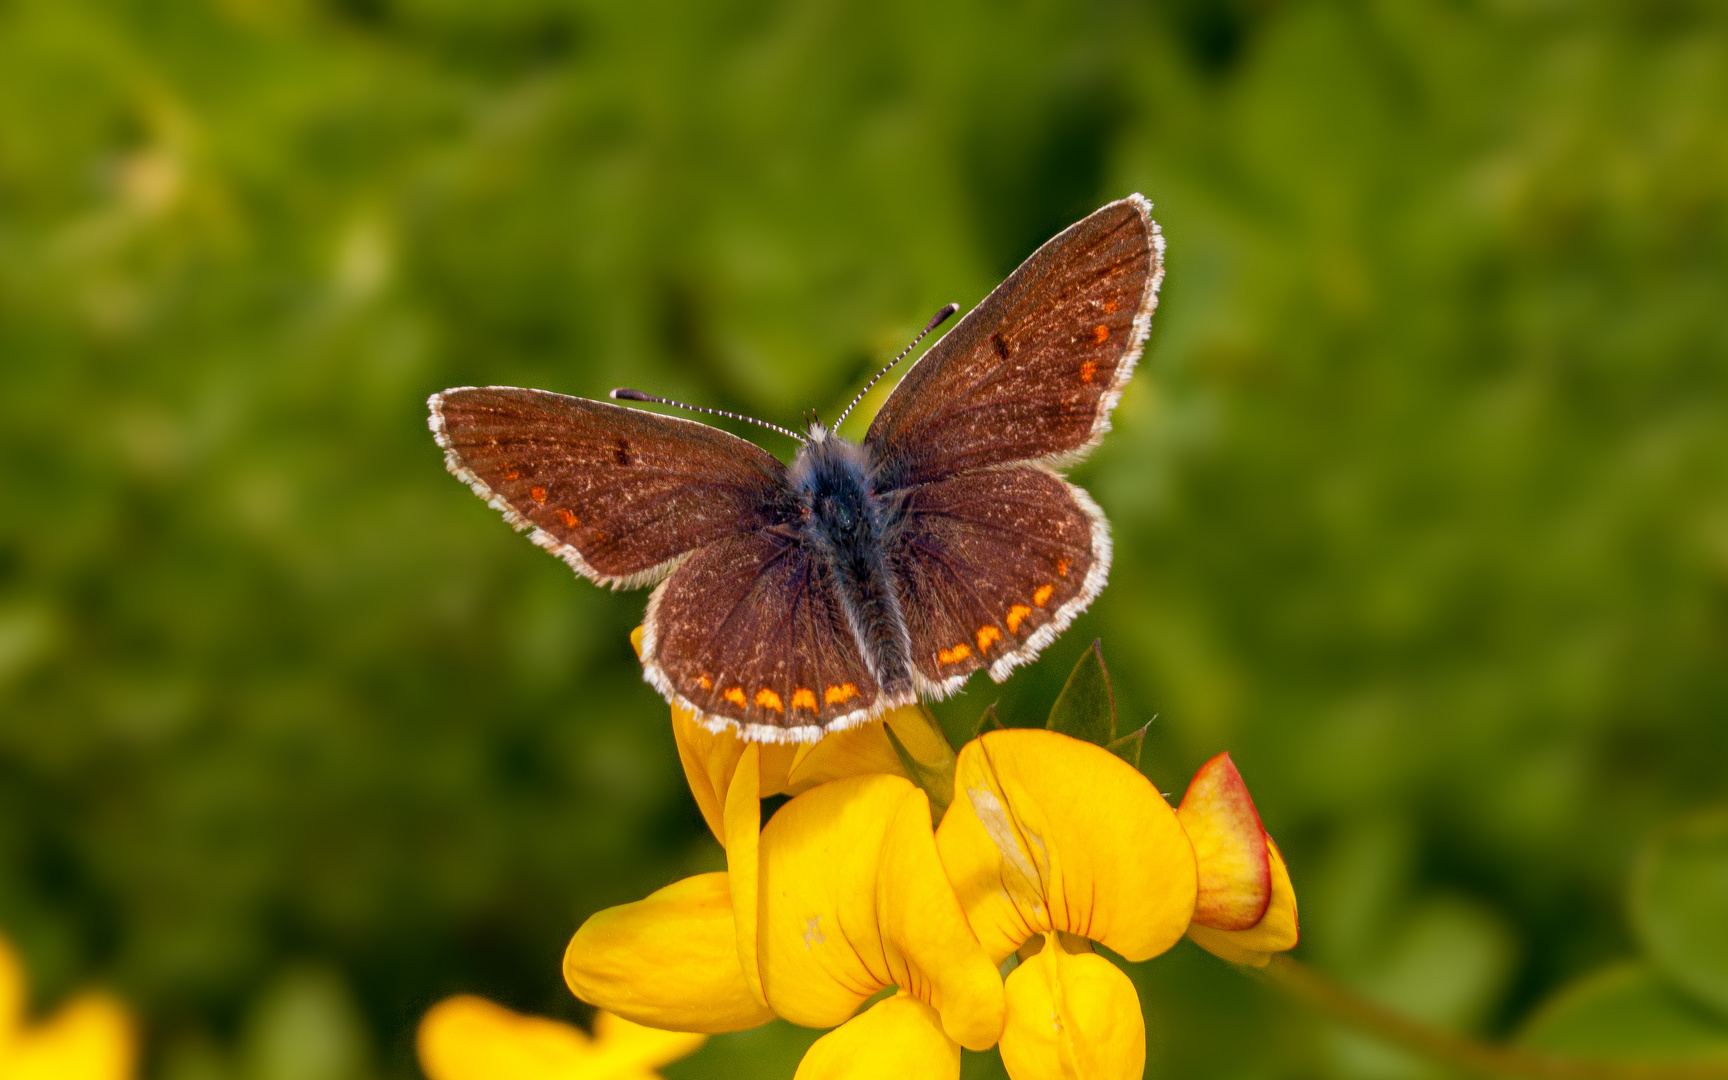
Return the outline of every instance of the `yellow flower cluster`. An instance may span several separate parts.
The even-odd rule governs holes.
[[[1002,729],[980,735],[955,755],[926,713],[914,707],[810,745],[764,746],[709,732],[675,709],[673,721],[683,766],[703,815],[727,852],[727,871],[686,878],[635,903],[599,912],[578,930],[565,953],[564,976],[578,998],[649,1029],[703,1033],[744,1030],[776,1017],[831,1031],[814,1044],[797,1070],[799,1079],[958,1077],[961,1049],[998,1047],[1013,1080],[1138,1078],[1145,1063],[1144,1019],[1132,982],[1092,946],[1095,941],[1131,962],[1157,956],[1186,935],[1231,962],[1260,964],[1297,942],[1296,905],[1288,874],[1227,754],[1203,766],[1175,811],[1136,768],[1099,746],[1048,730]],[[760,799],[777,793],[793,796],[762,826]]]
[[[126,1080],[135,1074],[136,1038],[129,1013],[118,1001],[104,994],[88,991],[69,1002],[48,1018],[32,1025],[26,1018],[27,988],[22,965],[8,942],[0,937],[0,1080]]]

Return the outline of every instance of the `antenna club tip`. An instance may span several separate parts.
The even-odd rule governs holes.
[[[950,302],[937,312],[924,329],[922,336],[929,333],[944,322],[959,310],[959,304]]]
[[[629,388],[620,387],[609,391],[609,397],[615,400],[647,401],[652,400],[650,396],[640,391]]]

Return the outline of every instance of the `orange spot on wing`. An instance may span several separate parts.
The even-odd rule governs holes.
[[[567,510],[560,509],[558,513],[566,528],[574,529],[580,522],[576,515]]]
[[[1114,301],[1107,301],[1104,305],[1103,310],[1107,313],[1113,313],[1118,310],[1118,304]]]
[[[520,478],[521,472],[515,469],[509,469],[502,474],[505,481],[514,481]]]
[[[723,695],[724,699],[740,707],[746,706],[746,698],[742,687],[733,687],[725,691]]]
[[[795,690],[791,698],[791,707],[804,709],[813,712],[817,711],[818,705],[814,694],[810,689],[800,687]]]
[[[1065,577],[1068,575],[1069,563],[1068,559],[1063,558],[1058,560],[1057,569],[1059,576]]]
[[[1081,366],[1080,372],[1082,381],[1086,383],[1092,382],[1095,376],[1098,365],[1095,361],[1087,360]]]
[[[964,642],[955,645],[949,649],[939,650],[938,659],[941,664],[956,664],[971,656],[971,648]]]
[[[1095,344],[1102,344],[1109,338],[1109,330],[1107,326],[1103,325],[1096,326],[1092,333],[1093,339]]]
[[[547,489],[540,486],[531,487],[530,494],[533,500],[537,503],[544,503],[547,497]]]
[[[1015,604],[1010,608],[1005,621],[1011,633],[1017,633],[1021,622],[1031,613],[1032,609],[1024,605]]]
[[[1040,608],[1045,605],[1053,593],[1054,589],[1053,585],[1049,584],[1044,584],[1035,589],[1033,596],[1034,604]]]
[[[701,674],[698,679],[699,686],[704,690],[708,690],[712,688],[712,679],[706,674]]]
[[[842,703],[857,695],[858,691],[854,684],[849,682],[839,685],[832,685],[827,688],[824,695],[826,703],[831,704]]]
[[[783,713],[784,709],[782,701],[778,694],[771,689],[763,688],[758,691],[754,700],[756,704]]]
[[[987,625],[977,630],[976,637],[980,653],[987,651],[991,644],[1001,639],[1002,635],[1001,630],[993,625]]]

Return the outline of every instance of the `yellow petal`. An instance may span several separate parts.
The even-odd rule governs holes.
[[[832,780],[867,774],[889,774],[911,778],[885,732],[890,728],[911,757],[928,774],[952,778],[955,755],[939,725],[924,707],[916,704],[889,711],[880,719],[829,734],[814,743],[800,744],[788,776],[787,793],[796,794]]]
[[[762,831],[758,953],[764,992],[775,1013],[795,1023],[824,1028],[843,1023],[867,997],[892,983],[876,913],[877,870],[887,829],[901,800],[917,789],[901,777],[874,775],[835,781],[795,797],[773,816]]]
[[[904,770],[884,732],[884,718],[828,734],[814,743],[802,744],[790,771],[788,788],[790,793],[798,794],[824,783],[852,776],[874,774],[904,775]]]
[[[32,1027],[0,1034],[0,1074],[7,1080],[128,1080],[135,1075],[137,1052],[136,1035],[128,1012],[118,1001],[105,995],[92,993],[74,999],[46,1021]]]
[[[1271,877],[1266,835],[1247,788],[1227,752],[1208,760],[1196,773],[1176,813],[1193,844],[1197,863],[1199,888],[1193,922],[1220,930],[1246,930],[1260,923],[1271,899]]]
[[[1089,943],[1063,940],[1052,934],[1042,949],[1011,971],[1006,982],[1007,1022],[999,1048],[1011,1080],[1138,1080],[1143,1074],[1145,1058],[1144,1019],[1132,981],[1110,962],[1092,952]]]
[[[746,748],[739,760],[739,767],[733,775],[727,797],[724,822],[724,841],[727,854],[729,883],[735,929],[737,957],[750,992],[758,1004],[766,1005],[758,959],[759,902],[760,780],[759,760],[760,748],[753,744]]]
[[[26,999],[26,983],[21,961],[12,946],[4,937],[0,937],[0,1045],[10,1033],[22,1024]]]
[[[594,1048],[600,1061],[608,1066],[649,1070],[688,1056],[705,1044],[707,1036],[701,1034],[667,1031],[640,1025],[605,1011],[599,1011],[594,1020]]]
[[[1296,899],[1286,865],[1276,844],[1267,837],[1272,880],[1272,895],[1267,911],[1259,924],[1249,930],[1235,931],[1219,930],[1195,924],[1188,929],[1189,936],[1199,945],[1227,961],[1255,966],[1265,966],[1273,953],[1289,950],[1299,942],[1299,932]]]
[[[887,949],[892,983],[937,1008],[947,1035],[968,1049],[983,1050],[997,1043],[1005,1020],[1000,974],[971,931],[939,860],[931,825],[929,801],[920,790],[902,797],[885,837],[877,878],[878,921]]]
[[[957,1080],[960,1074],[960,1046],[943,1033],[934,1009],[903,992],[882,1001],[819,1039],[805,1054],[793,1080]]]
[[[689,710],[674,706],[670,712],[676,747],[687,782],[705,821],[716,838],[724,843],[723,817],[726,793],[746,744],[727,731],[710,732],[697,723]]]
[[[593,1056],[588,1035],[573,1026],[543,1018],[523,1016],[478,997],[464,995],[444,1000],[429,1010],[421,1021],[416,1042],[421,1065],[430,1080],[514,1080],[519,1077],[544,1076],[582,1077]]]
[[[1143,960],[1167,950],[1190,924],[1198,884],[1192,846],[1170,807],[1138,770],[1102,748],[1044,729],[1005,729],[986,734],[966,745],[959,755],[955,799],[936,834],[941,858],[971,926],[993,960],[999,963],[1034,934],[1057,929],[1100,941],[1132,961]]]
[[[761,927],[758,945],[764,989],[774,1012],[796,1023],[823,1028],[844,1022],[866,998],[883,988],[895,984],[937,1009],[949,1037],[980,1049],[991,1045],[1001,1030],[1000,982],[993,965],[970,931],[937,857],[925,794],[898,776],[870,775],[832,782],[795,797],[771,819],[761,835]]]
[[[727,873],[711,873],[685,879],[654,893],[642,901],[607,909],[592,916],[575,934],[566,952],[563,965],[566,982],[577,998],[641,1024],[665,1030],[710,1033],[745,1030],[774,1018],[752,993],[739,959]]]

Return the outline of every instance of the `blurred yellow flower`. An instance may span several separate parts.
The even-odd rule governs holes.
[[[1099,746],[1047,730],[1007,729],[985,733],[959,752],[954,802],[936,835],[942,862],[974,931],[994,963],[1017,953],[1021,962],[1006,978],[1006,1025],[999,1044],[1005,1065],[1014,1079],[1140,1077],[1144,1066],[1145,1024],[1135,990],[1125,974],[1091,949],[1093,940],[1136,962],[1170,949],[1188,928],[1195,907],[1197,879],[1194,849],[1171,808],[1138,770]]]
[[[691,1054],[705,1042],[705,1036],[663,1031],[637,1025],[605,1012],[596,1014],[593,1037],[571,1025],[547,1019],[520,1015],[479,997],[463,995],[447,999],[430,1009],[421,1022],[417,1040],[421,1065],[430,1080],[654,1080],[653,1069]]]
[[[137,1052],[133,1023],[123,1004],[104,994],[88,992],[73,999],[52,1016],[36,1024],[29,1024],[25,1017],[27,985],[20,960],[8,942],[0,936],[0,1077],[4,1080],[126,1080],[134,1075]]]
[[[1262,825],[1247,788],[1228,753],[1220,753],[1201,767],[1192,780],[1177,813],[1196,850],[1200,888],[1189,936],[1202,947],[1228,961],[1264,967],[1273,953],[1294,948],[1299,936],[1295,894],[1282,856]]]

